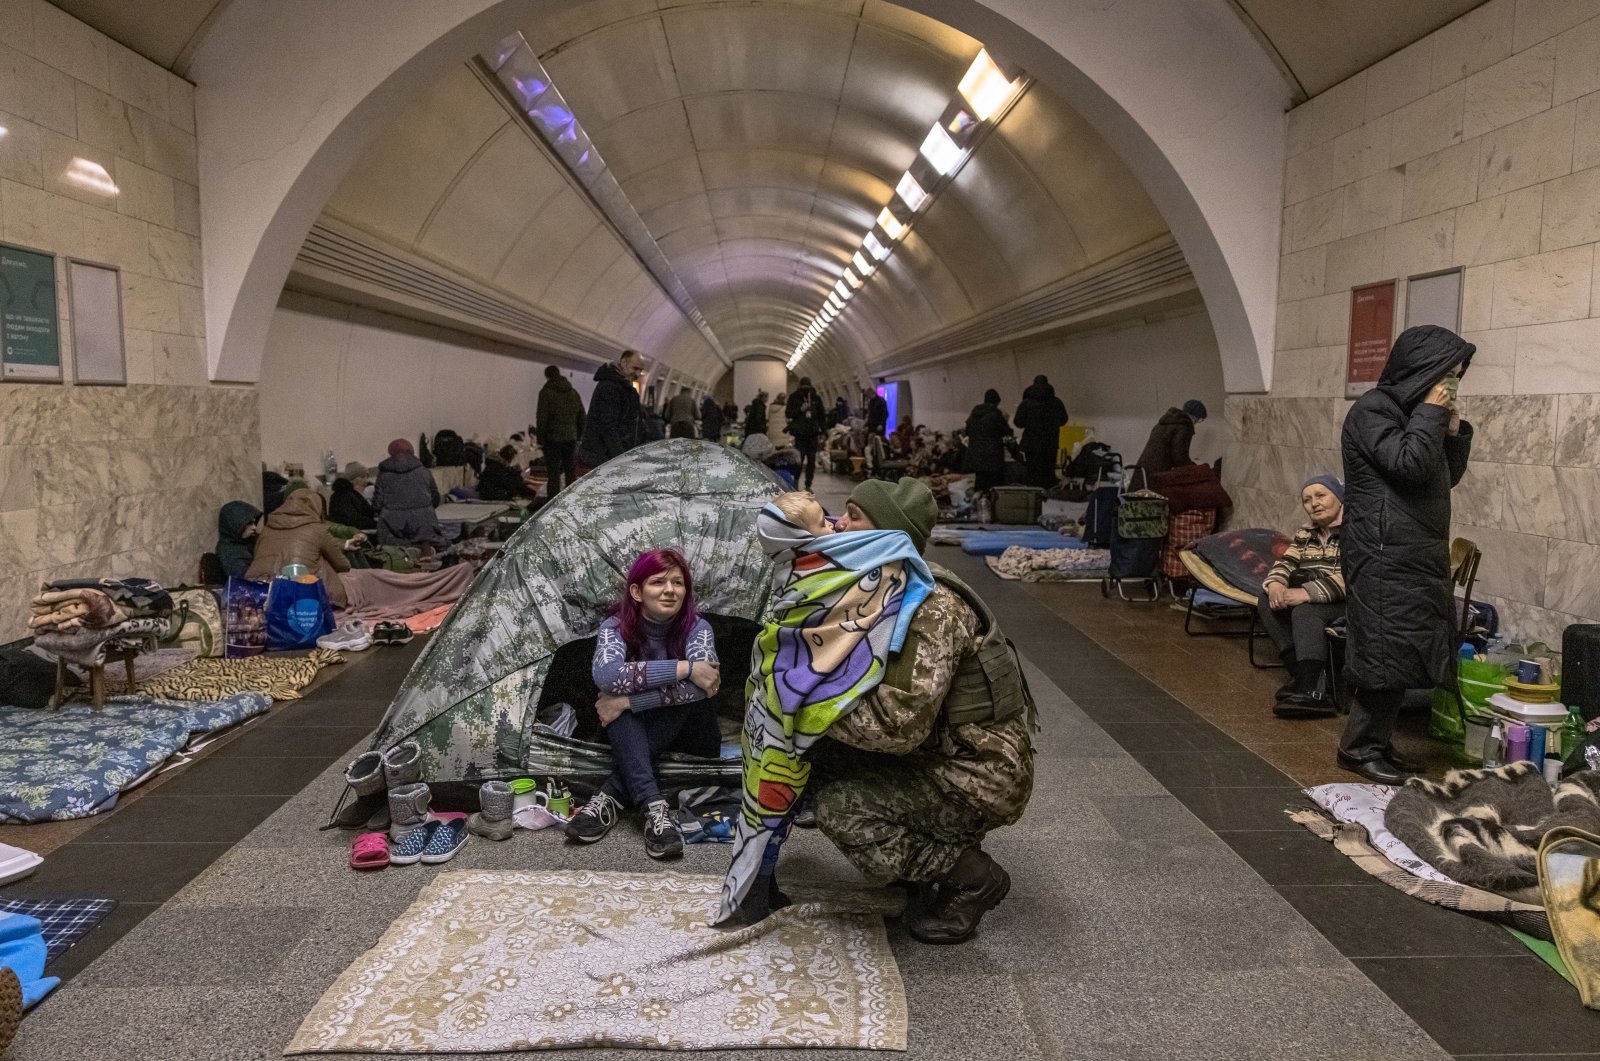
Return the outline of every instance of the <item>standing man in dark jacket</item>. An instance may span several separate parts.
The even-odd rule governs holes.
[[[789,396],[785,412],[788,432],[802,458],[805,489],[811,489],[814,478],[818,440],[824,426],[825,409],[820,396],[813,387],[808,377],[803,377],[798,388]]]
[[[643,370],[643,357],[636,350],[625,350],[618,361],[601,366],[594,375],[596,385],[591,396],[589,409],[578,451],[580,474],[592,469],[640,444],[643,439],[641,402],[635,383]]]
[[[766,434],[768,425],[767,410],[767,393],[761,389],[745,409],[744,432],[746,436],[759,433]]]
[[[874,390],[868,400],[866,406],[866,427],[869,435],[875,434],[881,437],[885,436],[889,415],[888,405],[886,399]]]
[[[1189,399],[1181,408],[1170,408],[1152,429],[1137,464],[1148,476],[1194,463],[1190,455],[1190,448],[1197,424],[1207,418],[1206,405],[1197,399]]]
[[[1418,767],[1395,756],[1390,737],[1405,689],[1455,686],[1455,623],[1449,554],[1451,491],[1466,471],[1473,431],[1455,410],[1455,384],[1475,353],[1475,346],[1443,327],[1408,328],[1396,341],[1378,385],[1355,402],[1344,422],[1341,445],[1346,479],[1342,563],[1348,595],[1346,677],[1357,692],[1338,750],[1338,764],[1378,783],[1397,784]]]
[[[700,421],[701,439],[719,443],[723,433],[723,416],[721,408],[711,396],[707,395],[702,400],[700,411]]]
[[[545,369],[546,382],[540,392],[537,405],[536,432],[545,457],[548,474],[547,496],[553,498],[564,485],[571,485],[576,476],[577,445],[584,432],[585,416],[582,400],[568,379],[554,365]]]
[[[1039,374],[1025,391],[1014,417],[1015,426],[1022,429],[1021,446],[1032,485],[1047,489],[1056,484],[1056,460],[1060,445],[1060,428],[1068,422],[1067,410],[1045,375]]]
[[[975,488],[980,492],[1005,484],[1005,455],[1004,440],[1014,433],[1000,406],[1000,395],[992,388],[985,392],[984,400],[971,411],[965,425],[967,437],[966,470],[975,473]]]

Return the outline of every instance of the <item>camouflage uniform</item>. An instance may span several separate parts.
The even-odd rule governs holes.
[[[883,682],[828,731],[829,740],[819,744],[812,782],[819,827],[865,876],[875,883],[939,880],[953,868],[959,856],[992,829],[1015,822],[1026,807],[1033,784],[1033,752],[1027,717],[978,724],[950,725],[942,709],[959,661],[977,639],[980,621],[970,606],[947,587],[940,584],[921,606],[912,621],[905,647],[891,660]]]

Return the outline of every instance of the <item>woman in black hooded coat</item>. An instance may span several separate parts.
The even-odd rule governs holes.
[[[1000,394],[992,388],[985,392],[984,401],[973,408],[965,424],[967,437],[966,470],[975,474],[975,490],[982,491],[1005,484],[1005,439],[1013,435],[1013,430],[1000,406]]]
[[[1389,741],[1404,690],[1454,685],[1455,618],[1449,555],[1452,489],[1466,472],[1473,429],[1456,414],[1448,378],[1466,371],[1476,347],[1442,326],[1408,328],[1395,343],[1378,385],[1355,402],[1344,422],[1341,441],[1346,483],[1342,562],[1348,591],[1346,676],[1357,693],[1339,748],[1338,763],[1380,783],[1398,783],[1415,766],[1397,758]]]

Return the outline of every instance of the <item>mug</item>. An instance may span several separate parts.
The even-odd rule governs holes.
[[[1537,661],[1530,659],[1520,659],[1516,666],[1517,680],[1524,685],[1535,685],[1540,683],[1541,677],[1541,667]]]

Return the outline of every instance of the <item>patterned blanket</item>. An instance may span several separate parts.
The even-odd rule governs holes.
[[[130,787],[187,744],[193,735],[219,730],[268,709],[273,701],[262,693],[252,691],[214,702],[183,702],[145,698],[116,698],[99,710],[73,704],[54,711],[0,706],[0,823],[22,823],[87,817],[112,808],[120,791]]]
[[[804,754],[827,729],[881,681],[889,655],[900,648],[915,610],[933,589],[933,576],[903,531],[865,531],[812,537],[769,503],[757,517],[757,532],[763,548],[776,564],[773,614],[754,644],[742,745],[744,762],[742,806],[732,858],[715,924],[733,916],[758,878],[770,881],[780,846],[811,771]]]
[[[139,679],[133,691],[142,696],[189,701],[216,701],[246,693],[263,693],[272,701],[297,699],[323,667],[344,662],[344,657],[336,651],[316,649],[305,655],[260,655],[242,658],[200,658],[147,679]],[[130,692],[123,682],[112,684],[113,691]]]

